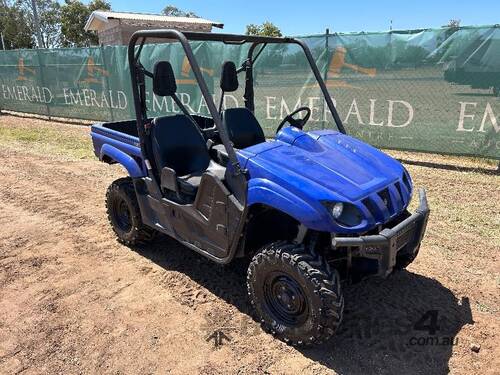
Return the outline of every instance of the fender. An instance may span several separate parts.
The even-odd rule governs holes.
[[[101,149],[99,159],[102,161],[105,156],[109,157],[124,167],[132,178],[146,177],[146,175],[135,160],[130,156],[124,152],[108,144],[104,144]]]
[[[248,196],[247,200],[249,206],[253,204],[264,204],[287,214],[295,219],[300,223],[311,229],[322,231],[327,231],[331,228],[330,219],[327,211],[319,203],[312,205],[296,195],[273,182],[267,179],[259,178],[253,178],[249,180],[248,191]]]

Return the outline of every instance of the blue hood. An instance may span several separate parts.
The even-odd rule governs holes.
[[[399,162],[373,147],[350,137],[337,132],[322,131],[306,133],[295,130],[292,138],[286,133],[273,142],[268,142],[248,148],[243,151],[250,161],[245,166],[249,171],[251,177],[261,177],[263,169],[277,178],[282,178],[289,184],[305,188],[315,188],[308,193],[324,199],[332,192],[351,201],[357,200],[401,178],[403,169]]]
[[[411,189],[402,188],[404,169],[399,162],[375,148],[356,139],[331,130],[317,131],[306,133],[292,127],[288,127],[281,131],[275,140],[250,147],[238,152],[241,164],[249,171],[251,187],[252,179],[267,180],[285,189],[302,201],[308,202],[312,207],[317,205],[313,202],[334,201],[350,202],[357,205],[367,218],[366,225],[373,226],[387,221],[404,209],[409,202]],[[359,202],[391,186],[390,194],[394,196],[394,202],[385,213],[381,207],[380,212],[369,212],[368,208]],[[376,206],[380,198],[374,197]],[[396,187],[399,193],[394,193]]]

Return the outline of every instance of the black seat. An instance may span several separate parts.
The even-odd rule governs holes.
[[[207,171],[215,175],[220,179],[224,179],[225,169],[211,160],[204,137],[196,124],[189,114],[180,114],[172,116],[157,117],[152,121],[151,142],[155,163],[161,177],[161,186],[165,189],[188,195],[196,195],[203,173]],[[155,64],[153,85],[155,94],[163,96],[167,95],[175,97],[176,85],[171,66],[168,62],[161,61]],[[162,81],[157,83],[157,79]]]
[[[252,146],[265,141],[265,135],[260,125],[252,112],[245,108],[232,108],[224,111],[222,117],[227,129],[229,138],[233,143],[236,148],[240,149]]]
[[[206,171],[213,173],[220,179],[224,179],[225,168],[217,164],[211,160],[204,138],[198,128],[184,115],[179,114],[174,116],[157,117],[153,120],[153,124],[151,137],[153,153],[157,167],[161,172],[165,168],[169,168],[175,172],[180,192],[189,195],[195,195],[200,182],[202,174]],[[162,180],[162,185],[168,188],[169,184]]]
[[[252,112],[245,108],[233,108],[222,111],[222,118],[228,132],[228,135],[235,148],[242,149],[265,141],[265,135],[259,123]],[[238,82],[237,71],[234,63],[230,61],[225,61],[222,67],[220,86],[222,91],[222,96],[220,108],[222,108],[222,101],[225,92],[232,92],[238,90]]]

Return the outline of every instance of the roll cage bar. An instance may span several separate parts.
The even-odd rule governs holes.
[[[303,50],[339,131],[345,134],[346,132],[320,73],[308,47],[303,41],[287,37],[283,38],[248,35],[239,35],[215,33],[185,32],[169,29],[137,31],[133,34],[128,45],[128,57],[131,75],[134,104],[137,121],[137,127],[143,159],[150,175],[152,170],[149,160],[148,143],[146,139],[149,135],[149,121],[147,116],[144,75],[152,77],[151,73],[145,70],[140,61],[140,55],[145,42],[149,38],[177,40],[181,43],[194,75],[221,139],[227,151],[230,163],[233,168],[231,172],[236,179],[244,178],[246,186],[245,174],[242,170],[225,128],[222,123],[221,117],[213,100],[190,45],[188,41],[218,41],[228,44],[240,44],[251,43],[246,60],[237,72],[245,71],[245,88],[244,99],[246,108],[253,112],[255,108],[253,84],[253,73],[254,53],[257,46],[262,45],[255,58],[260,54],[267,44],[298,44]],[[136,44],[140,38],[140,45],[136,51]],[[245,192],[234,192],[237,197]]]

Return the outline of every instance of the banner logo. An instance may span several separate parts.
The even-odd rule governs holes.
[[[351,85],[347,82],[343,80],[339,79],[344,69],[348,69],[357,73],[363,74],[371,77],[375,77],[377,72],[375,68],[370,68],[364,67],[346,62],[347,49],[342,46],[337,46],[331,60],[327,74],[326,81],[327,87],[337,87],[358,88]]]
[[[376,68],[370,68],[346,62],[347,49],[342,46],[337,46],[331,58],[325,80],[325,85],[330,88],[353,88],[358,89],[359,87],[354,86],[341,78],[342,72],[347,69],[356,73],[364,74],[371,78],[376,76],[377,72]],[[320,86],[316,83],[304,86],[307,88],[317,88]]]
[[[91,83],[100,83],[102,77],[109,77],[110,73],[106,70],[102,68],[95,64],[93,57],[89,57],[87,61],[86,67],[87,77],[80,82]]]
[[[26,81],[30,79],[25,75],[28,74],[35,75],[35,70],[32,68],[26,66],[24,62],[24,58],[19,58],[17,67],[18,69],[18,74],[19,74],[16,80],[21,81]]]
[[[197,84],[196,80],[192,77],[192,69],[190,64],[189,61],[186,56],[185,56],[182,63],[181,72],[182,79],[176,79],[176,83],[182,85],[182,84],[187,85],[197,85]],[[200,68],[201,72],[206,74],[211,77],[215,76],[214,75],[214,70],[209,68],[201,67],[200,65]]]

